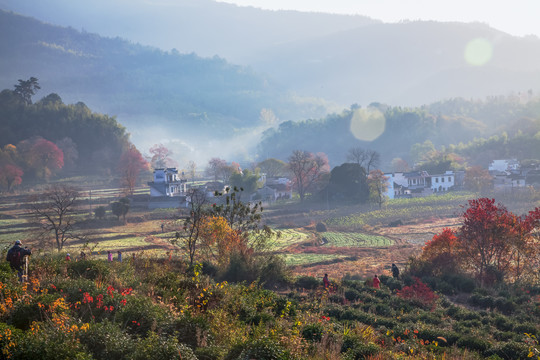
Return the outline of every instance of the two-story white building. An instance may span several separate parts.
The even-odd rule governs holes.
[[[154,177],[154,181],[147,183],[150,187],[150,195],[153,197],[158,197],[162,196],[171,197],[184,195],[186,192],[186,180],[179,177],[178,170],[175,168],[166,168],[162,169],[155,169],[153,173]]]

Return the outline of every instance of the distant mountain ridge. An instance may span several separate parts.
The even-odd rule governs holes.
[[[480,23],[413,21],[389,24],[366,17],[291,11],[272,11],[221,3],[211,0],[164,0],[156,3],[139,0],[97,0],[90,2],[75,2],[71,0],[0,0],[0,7],[9,9],[57,24],[74,26],[107,36],[120,36],[131,41],[159,47],[166,50],[176,48],[181,52],[194,52],[202,56],[217,55],[233,63],[247,65],[285,88],[306,96],[322,97],[346,107],[355,102],[365,106],[372,102],[381,102],[403,106],[417,106],[444,99],[463,96],[477,98],[540,90],[540,39],[534,36],[515,37]],[[482,65],[472,65],[463,58],[469,45],[479,39],[491,47],[492,57]]]

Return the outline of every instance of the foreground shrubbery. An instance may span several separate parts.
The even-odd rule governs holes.
[[[321,288],[319,279],[302,277],[282,288],[281,295],[254,283],[231,284],[205,275],[203,266],[188,267],[181,261],[168,261],[145,258],[123,263],[107,263],[98,259],[65,263],[60,256],[32,258],[31,283],[20,285],[6,263],[0,264],[0,336],[1,358],[22,359],[231,359],[363,359],[369,357],[376,359],[406,358],[429,359],[435,358],[458,359],[523,359],[539,350],[535,339],[539,336],[540,306],[538,288],[477,290],[470,296],[469,304],[477,310],[453,304],[441,294],[437,295],[421,280],[405,276],[404,281],[381,276],[382,289],[374,289],[361,280],[342,280],[329,292]]]

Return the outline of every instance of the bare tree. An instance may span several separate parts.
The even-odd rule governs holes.
[[[355,147],[350,149],[349,150],[347,156],[347,161],[353,162],[358,164],[366,169],[366,173],[369,173],[371,168],[374,168],[378,166],[380,162],[380,154],[374,150],[364,149],[360,147]]]
[[[222,159],[218,158],[213,158],[211,159],[210,159],[206,168],[205,173],[209,176],[213,176],[215,181],[216,181],[222,176],[223,172],[223,168],[228,166],[226,161]]]
[[[295,150],[289,158],[289,168],[294,176],[294,185],[299,194],[301,202],[303,202],[306,192],[315,185],[318,181],[322,179],[323,175],[329,171],[329,166],[327,156],[321,153],[317,154],[313,154],[307,151]]]
[[[199,244],[201,227],[204,219],[208,216],[208,212],[206,208],[207,203],[207,196],[204,190],[193,188],[188,193],[188,199],[190,206],[189,213],[183,221],[182,229],[176,233],[176,239],[172,241],[175,245],[179,246],[178,242],[182,242],[188,253],[190,265],[191,267],[193,265]]]
[[[347,154],[347,161],[352,162],[358,164],[363,167],[364,167],[364,163],[367,159],[367,155],[366,150],[360,147],[356,147],[349,149],[349,150]]]
[[[367,157],[366,164],[365,169],[366,167],[366,171],[369,175],[371,168],[375,168],[379,165],[380,161],[380,154],[373,150],[368,150],[370,149],[366,150]]]
[[[73,232],[73,227],[75,223],[74,210],[76,202],[80,195],[78,190],[72,187],[65,185],[53,185],[43,193],[32,198],[30,208],[30,212],[34,221],[39,225],[43,235],[54,234],[57,250],[60,251],[68,240],[76,237]]]

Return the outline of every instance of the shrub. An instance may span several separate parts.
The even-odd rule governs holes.
[[[370,343],[368,344],[360,343],[353,348],[348,350],[345,354],[343,358],[345,360],[356,360],[365,359],[377,355],[381,349],[376,344]]]
[[[298,288],[310,289],[314,289],[318,287],[321,283],[321,281],[314,277],[310,276],[301,276],[297,278],[295,282],[295,286]]]
[[[117,359],[126,358],[130,355],[135,344],[130,336],[126,333],[116,324],[105,321],[100,323],[91,323],[88,330],[80,333],[80,341],[96,359]]]
[[[323,330],[323,326],[319,323],[315,323],[313,324],[309,324],[303,327],[303,328],[301,332],[303,338],[309,341],[314,342],[320,342],[322,338]]]
[[[383,316],[391,316],[393,312],[391,308],[387,304],[381,303],[383,304],[378,304],[375,306],[375,310],[376,314]]]
[[[389,289],[391,291],[397,290],[401,290],[402,288],[401,282],[398,280],[393,278],[389,278],[387,282],[385,284]]]
[[[208,332],[210,328],[208,321],[205,317],[201,316],[186,315],[177,319],[173,323],[173,328],[179,341],[180,342],[189,345],[192,349],[202,345],[198,342],[203,339]]]
[[[494,304],[495,308],[505,314],[511,314],[515,309],[516,305],[511,300],[503,298],[504,297],[497,297],[494,302]]]
[[[513,341],[498,344],[494,347],[485,352],[484,356],[497,356],[503,359],[508,360],[518,360],[532,358],[528,356],[529,352],[529,349],[527,345]]]
[[[196,349],[194,353],[198,360],[216,360],[223,359],[224,355],[223,351],[221,348],[214,346],[210,346],[208,347],[200,347]]]
[[[457,342],[457,346],[461,348],[466,348],[470,350],[475,351],[482,353],[484,352],[490,347],[490,343],[476,336],[465,336],[460,338]]]
[[[287,360],[289,357],[287,352],[283,348],[280,344],[273,340],[266,338],[250,341],[242,345],[242,351],[238,357],[229,357],[229,353],[225,359],[246,359],[269,360]],[[230,351],[237,350],[237,349],[233,349]]]
[[[11,355],[11,359],[17,360],[38,359],[48,360],[65,359],[89,360],[93,358],[87,351],[85,346],[78,341],[73,335],[65,332],[59,331],[55,328],[45,327],[39,333],[38,337],[31,332],[26,332],[19,340]]]
[[[537,336],[538,332],[538,325],[534,325],[533,323],[523,323],[516,325],[514,328],[514,332],[521,335],[525,333],[526,333]]]
[[[132,334],[141,334],[143,335],[162,326],[167,319],[168,311],[158,305],[153,304],[150,298],[144,297],[132,296],[125,306],[120,309],[117,313],[117,319],[126,325],[128,332]]]
[[[106,262],[99,260],[83,260],[79,261],[74,261],[67,263],[67,269],[69,277],[75,278],[82,277],[87,279],[94,280],[99,277],[104,278],[108,276],[110,272],[110,266]]]
[[[514,326],[512,322],[504,316],[499,315],[495,317],[494,323],[497,329],[504,331],[510,331],[512,330]]]
[[[438,297],[434,292],[417,278],[416,279],[416,283],[410,286],[406,286],[401,290],[397,292],[398,296],[407,299],[412,300],[420,305],[429,309],[434,309],[436,301]]]
[[[161,338],[154,332],[149,332],[148,336],[139,340],[136,345],[132,359],[135,360],[154,360],[170,359],[193,360],[197,360],[197,359],[192,350],[186,345],[178,343],[177,339],[173,337]]]
[[[316,231],[319,232],[326,232],[327,230],[327,226],[322,222],[318,222],[316,225]]]
[[[346,290],[345,289],[344,295],[345,299],[346,299],[349,301],[355,301],[359,299],[360,298],[360,294],[356,289],[352,289],[350,288]]]

